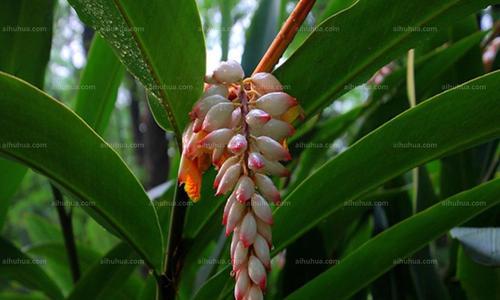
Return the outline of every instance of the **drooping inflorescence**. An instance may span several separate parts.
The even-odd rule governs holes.
[[[289,171],[279,161],[290,161],[291,157],[286,145],[286,138],[295,133],[291,123],[301,112],[296,99],[285,93],[281,84],[271,73],[257,73],[246,79],[240,65],[234,61],[223,62],[210,76],[205,77],[206,85],[205,90],[200,100],[196,102],[190,114],[192,121],[183,135],[183,150],[179,178],[190,198],[196,201],[200,198],[202,174],[212,163],[218,171],[214,184],[217,195],[229,195],[224,210],[222,223],[226,226],[226,235],[233,233],[231,244],[231,260],[236,282],[234,294],[236,299],[262,299],[266,286],[267,272],[270,268],[270,250],[272,246],[271,226],[273,222],[270,201],[278,206],[281,200],[279,192],[269,175],[284,177],[289,175]]]

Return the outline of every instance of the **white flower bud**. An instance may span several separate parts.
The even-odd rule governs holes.
[[[258,286],[254,285],[252,285],[252,286],[248,291],[248,293],[246,297],[247,300],[263,300],[263,295],[261,290]]]
[[[225,225],[227,224],[227,220],[232,204],[236,201],[236,197],[235,197],[234,193],[232,193],[226,202],[223,213],[223,219],[222,224]]]
[[[252,212],[248,212],[242,220],[239,232],[240,241],[242,242],[245,247],[248,247],[253,244],[257,231],[257,227],[255,217],[254,217]]]
[[[290,171],[280,163],[275,161],[271,161],[264,158],[264,168],[260,170],[268,174],[281,177],[286,177],[290,175]]]
[[[275,93],[270,93],[258,98],[255,104],[256,107],[263,110],[268,113],[274,117],[277,117],[285,113],[290,108],[297,105],[298,103],[296,99],[285,93],[281,92],[273,92]]]
[[[214,106],[221,103],[231,103],[228,99],[220,95],[212,95],[201,99],[196,102],[193,107],[193,112],[194,116],[202,120],[203,120],[210,109]]]
[[[225,98],[229,97],[228,96],[228,90],[226,86],[219,84],[214,84],[209,87],[206,90],[203,94],[203,97],[207,97],[215,95],[219,95]]]
[[[200,150],[199,141],[200,141],[202,137],[201,133],[194,133],[191,137],[186,146],[185,145],[184,154],[188,157],[193,157],[197,156],[198,153],[199,155]]]
[[[202,129],[207,132],[210,132],[223,127],[229,127],[231,120],[231,116],[235,106],[231,103],[219,103],[212,107],[207,113],[202,126]]]
[[[270,269],[270,253],[269,246],[265,238],[258,234],[253,245],[253,248],[256,255],[265,267],[266,269]]]
[[[211,149],[219,148],[224,149],[227,144],[228,144],[229,140],[233,137],[234,133],[231,129],[225,128],[220,128],[222,129],[218,129],[211,132],[204,138],[199,142],[200,145],[206,148]]]
[[[221,167],[219,168],[218,172],[214,181],[214,189],[217,189],[221,180],[228,168],[235,164],[239,161],[239,157],[238,156],[234,156],[225,160]]]
[[[245,264],[247,262],[248,258],[248,248],[243,245],[242,241],[239,241],[236,246],[234,253],[233,264],[233,271],[237,271],[240,270],[241,266]]]
[[[194,119],[193,123],[193,127],[192,132],[196,133],[200,131],[202,129],[203,119],[197,118],[195,119]]]
[[[233,262],[234,258],[234,253],[237,245],[239,241],[239,231],[238,227],[236,227],[233,234],[230,247],[230,252],[231,262]]]
[[[256,220],[257,226],[257,230],[258,234],[259,234],[265,238],[270,248],[271,246],[272,248],[272,235],[271,226],[258,218]]]
[[[228,143],[228,150],[232,152],[234,154],[240,154],[247,150],[247,140],[245,136],[241,134],[235,134]]]
[[[281,202],[281,198],[280,194],[278,190],[275,186],[273,182],[270,178],[263,174],[256,173],[254,178],[258,189],[263,196],[267,199],[272,201],[277,205]]]
[[[231,123],[230,127],[232,128],[236,128],[241,125],[242,114],[241,109],[242,108],[238,107],[234,110],[233,111],[231,117]]]
[[[260,287],[261,290],[264,290],[266,286],[267,277],[265,268],[259,259],[253,255],[251,255],[248,261],[248,273],[251,280]]]
[[[256,171],[264,170],[265,166],[265,159],[260,153],[256,152],[252,152],[249,154],[248,161],[248,166],[251,170]]]
[[[262,196],[257,193],[254,193],[251,199],[251,203],[252,209],[255,215],[266,223],[271,225],[273,223],[272,212],[271,208],[267,202]]]
[[[221,162],[220,161],[225,151],[224,148],[220,148],[218,147],[213,149],[211,160],[212,158],[212,163],[217,166],[220,165]]]
[[[283,88],[279,81],[273,75],[269,73],[265,73],[261,72],[262,73],[257,73],[253,75],[252,75],[251,79],[254,86],[254,88],[258,93],[262,94],[266,94],[272,92],[279,92],[283,90]]]
[[[260,128],[271,119],[271,115],[270,115],[264,111],[259,109],[251,109],[246,116],[246,121],[250,127],[255,128]]]
[[[253,180],[248,177],[249,176],[243,175],[239,180],[236,186],[235,192],[236,200],[242,203],[243,203],[250,199],[254,193],[255,189]]]
[[[242,218],[246,208],[246,206],[236,201],[234,201],[230,208],[227,220],[226,229],[226,236],[230,236],[229,235],[235,228],[238,225]],[[241,231],[241,228],[238,230]]]
[[[268,136],[272,138],[277,141],[281,141],[284,138],[292,135],[295,131],[295,129],[289,123],[276,119],[273,118],[261,127],[259,133],[261,134],[255,134],[260,136],[263,135]]]
[[[282,160],[286,161],[291,159],[291,155],[280,143],[269,137],[265,136],[261,136],[256,138],[256,144],[259,149],[263,154],[264,156],[270,160]]]
[[[249,289],[251,284],[250,278],[249,278],[247,270],[243,268],[237,273],[237,277],[235,286],[234,295],[236,300],[242,300]]]
[[[219,185],[218,186],[216,194],[217,196],[220,195],[225,194],[229,191],[233,189],[240,176],[241,172],[241,168],[240,164],[235,164],[228,168],[221,180]]]
[[[229,60],[229,61],[221,63],[218,68],[214,71],[213,76],[214,79],[221,83],[227,83],[225,84],[235,83],[243,79],[244,75],[244,71],[239,63],[233,60]]]

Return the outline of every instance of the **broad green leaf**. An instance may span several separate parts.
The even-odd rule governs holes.
[[[47,300],[47,296],[46,298],[42,293],[34,292],[36,293],[27,293],[23,292],[13,293],[15,292],[10,292],[0,293],[0,299],[5,300]]]
[[[45,71],[50,55],[52,36],[53,11],[55,0],[38,0],[34,1],[24,0],[2,0],[0,4],[0,38],[0,70],[17,76],[31,83],[39,88],[43,87]],[[0,232],[3,226],[10,200],[19,186],[27,171],[25,167],[13,162],[0,158]],[[25,28],[31,29],[27,32]]]
[[[0,155],[17,161],[48,177],[68,194],[73,196],[88,213],[104,226],[113,229],[119,236],[130,244],[144,259],[148,265],[157,271],[161,269],[163,258],[162,234],[156,213],[140,183],[116,152],[75,114],[59,102],[21,80],[0,72],[0,143],[11,143],[11,147],[0,148]]]
[[[29,288],[41,291],[52,299],[63,299],[63,296],[57,286],[40,267],[39,264],[43,264],[44,260],[33,259],[22,252],[9,242],[0,237],[0,277],[9,280],[14,280]]]
[[[417,102],[423,100],[422,96],[428,93],[429,87],[439,81],[439,77],[444,75],[448,71],[472,48],[478,45],[485,33],[477,32],[454,43],[451,46],[434,51],[424,56],[416,58],[415,69],[415,79]],[[373,92],[372,99],[377,105],[364,122],[355,140],[365,135],[369,132],[386,122],[400,113],[409,108],[406,92],[406,68],[402,68],[396,70],[385,78],[381,85],[384,88],[377,89]],[[438,93],[443,90],[441,85]],[[390,98],[385,100],[386,96]]]
[[[46,263],[41,266],[50,276],[60,288],[64,295],[68,295],[73,285],[70,271],[68,267],[68,261],[64,244],[62,242],[56,243],[50,242],[52,243],[44,243],[29,247],[25,252],[32,257],[36,257],[44,260]],[[85,273],[89,266],[101,257],[94,251],[81,245],[77,245],[77,254],[79,259],[79,263],[82,273]]]
[[[69,0],[71,4],[84,22],[92,27],[109,42],[120,59],[132,74],[138,78],[146,88],[158,98],[171,126],[178,137],[188,121],[188,113],[201,92],[203,85],[203,79],[205,72],[205,49],[200,17],[194,0],[181,1],[165,0],[142,1],[130,0]]]
[[[143,286],[137,299],[140,300],[156,300],[156,292],[157,287],[155,278],[151,275],[146,278],[146,279]]]
[[[326,19],[343,10],[348,8],[356,2],[356,0],[330,0],[324,10],[320,18],[320,21],[324,21]]]
[[[50,57],[50,53],[52,38],[53,9],[56,1],[52,0],[4,0],[0,2],[0,29],[1,27],[0,37],[0,71],[6,72],[21,78],[39,88],[43,88],[46,67]]]
[[[291,184],[287,188],[287,190],[292,190],[310,174],[314,169],[323,164],[326,157],[325,153],[330,147],[334,140],[342,134],[366,110],[367,106],[359,106],[341,115],[335,116],[315,126],[315,128],[303,136],[302,139],[291,142],[289,148],[293,157],[300,155],[298,164],[294,171]]]
[[[411,0],[402,2],[397,0],[360,0],[349,9],[332,16],[317,26],[324,29],[315,31],[303,44],[275,73],[281,83],[290,88],[287,92],[299,100],[304,108],[307,116],[311,116],[326,106],[333,100],[354,87],[364,82],[377,70],[409,49],[417,46],[435,33],[444,29],[455,21],[476,11],[490,3],[485,0],[446,0],[437,2],[430,0]],[[366,24],[376,24],[376,26],[366,26]]]
[[[232,280],[228,280],[229,272],[227,269],[224,269],[211,278],[206,283],[196,294],[193,299],[196,300],[203,300],[207,299],[220,300],[225,299],[227,294],[229,294],[233,285]],[[215,288],[209,288],[211,287],[217,287]]]
[[[451,152],[460,150],[490,139],[500,136],[500,124],[497,120],[500,113],[500,106],[497,105],[500,100],[500,90],[494,88],[500,77],[500,72],[495,72],[476,79],[432,98],[401,114],[363,138],[347,150],[328,162],[299,185],[285,200],[290,205],[284,205],[275,211],[275,225],[273,235],[277,251],[318,223],[346,201],[352,200],[392,178],[412,168]],[[485,87],[482,91],[476,90],[477,86]],[[314,198],[314,205],[309,204],[310,200]]]
[[[433,264],[413,264],[408,266],[411,272],[412,279],[416,290],[417,298],[421,300],[430,299],[450,299],[446,289],[438,273],[437,266]],[[414,187],[416,184],[415,207],[417,212],[421,211],[433,205],[439,201],[434,191],[426,166],[421,166],[416,169],[417,177],[413,183]],[[430,245],[426,245],[415,253],[412,257],[412,259],[424,260],[429,261],[433,259],[432,253]]]
[[[465,252],[461,246],[458,251],[457,266],[457,273],[456,275],[460,281],[460,285],[465,291],[467,295],[467,299],[472,300],[494,299],[498,299],[500,295],[500,268],[489,267],[487,266],[481,265],[473,261]]]
[[[56,224],[49,221],[48,219],[32,213],[26,214],[26,227],[28,234],[31,243],[38,244],[46,243],[51,242],[63,242],[63,237],[60,228]]]
[[[106,42],[99,36],[95,36],[90,49],[86,67],[83,72],[76,101],[75,112],[83,119],[99,134],[103,134],[106,128],[116,100],[119,86],[123,78],[124,73],[124,69],[122,65]]]
[[[244,50],[241,63],[246,75],[250,76],[278,32],[279,10],[280,0],[260,0],[259,5],[252,18],[250,26],[247,33]]]
[[[13,197],[27,172],[27,168],[15,162],[0,158],[0,233],[4,225],[8,209],[12,197]]]
[[[93,219],[88,219],[83,229],[85,239],[85,243],[94,250],[103,255],[106,253],[119,243],[119,239],[114,235],[109,232],[102,226]]]
[[[121,243],[92,265],[89,269],[77,283],[67,299],[69,300],[106,299],[112,299],[119,291],[123,286],[124,282],[128,279],[134,270],[141,264],[141,260],[137,258],[133,250],[127,244]]]
[[[329,290],[329,297],[336,299],[347,299],[379,276],[399,263],[424,245],[443,234],[454,226],[461,224],[476,215],[500,202],[500,179],[498,179],[447,199],[401,222],[373,238],[345,258],[338,264],[314,279],[288,297],[286,299],[313,299],[321,297],[325,290]],[[482,205],[472,205],[477,201],[481,201]]]

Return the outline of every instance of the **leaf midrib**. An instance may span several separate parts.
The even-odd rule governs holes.
[[[171,107],[168,101],[164,90],[161,86],[161,82],[159,76],[154,67],[148,54],[135,30],[133,30],[133,25],[132,21],[128,16],[124,8],[121,3],[117,0],[113,0],[113,2],[118,11],[129,30],[129,31],[141,54],[151,76],[158,88],[160,95],[161,99],[158,99],[165,111],[168,119],[174,131],[177,144],[179,149],[182,149],[182,145],[181,134],[180,130]],[[151,91],[154,96],[157,95],[152,91]]]

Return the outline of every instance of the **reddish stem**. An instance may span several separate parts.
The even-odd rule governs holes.
[[[277,35],[254,71],[254,73],[265,72],[271,72],[295,36],[297,32],[315,3],[315,0],[300,0],[293,11],[288,18]]]

